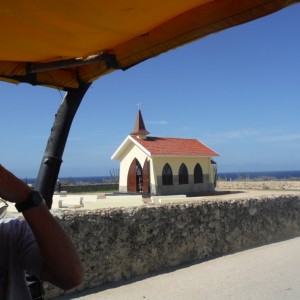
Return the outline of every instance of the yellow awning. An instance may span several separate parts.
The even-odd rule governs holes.
[[[300,0],[171,0],[154,0],[150,1],[136,0],[111,0],[62,1],[52,0],[12,0],[1,3],[0,10],[0,35],[1,39],[0,50],[0,80],[11,82],[25,82],[35,85],[44,85],[64,89],[77,88],[81,82],[90,82],[116,69],[125,69],[154,56],[221,30],[247,22],[277,11]]]

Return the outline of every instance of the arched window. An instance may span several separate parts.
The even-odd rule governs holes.
[[[194,169],[194,183],[203,183],[203,174],[202,169],[199,163],[197,163]]]
[[[162,184],[165,185],[173,185],[173,177],[172,170],[169,164],[167,163],[166,163],[163,169],[162,174]]]
[[[182,163],[179,169],[179,184],[188,184],[188,171],[186,165],[183,163]]]

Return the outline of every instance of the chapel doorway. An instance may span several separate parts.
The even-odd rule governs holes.
[[[150,161],[148,160],[146,160],[143,167],[143,192],[146,193],[150,193]]]
[[[142,167],[138,160],[135,157],[132,162],[129,169],[128,173],[127,182],[127,190],[128,192],[149,193],[150,191],[150,182],[149,177],[150,179],[149,168],[149,162],[147,159],[145,162],[143,168]]]

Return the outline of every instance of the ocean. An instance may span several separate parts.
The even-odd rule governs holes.
[[[257,172],[228,172],[218,173],[218,178],[222,180],[234,180],[263,179],[277,179],[281,180],[286,179],[286,180],[291,179],[296,180],[294,179],[300,180],[300,170],[298,171],[269,171],[261,172],[263,171]],[[84,184],[89,183],[94,184],[106,182],[112,182],[112,176],[84,176],[82,177],[59,177],[59,179],[62,183],[75,184]],[[23,178],[24,181],[29,184],[34,184],[37,179],[31,178]]]
[[[59,179],[61,183],[74,184],[88,184],[86,183],[92,184],[96,184],[108,182],[112,182],[112,177],[110,176],[84,176],[82,177],[59,177]],[[23,181],[29,184],[35,184],[36,180],[35,178],[24,178]]]

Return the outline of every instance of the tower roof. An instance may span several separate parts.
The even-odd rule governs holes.
[[[145,138],[149,133],[146,129],[144,123],[141,112],[139,109],[138,111],[135,123],[134,130],[129,134],[137,136],[139,138]]]

